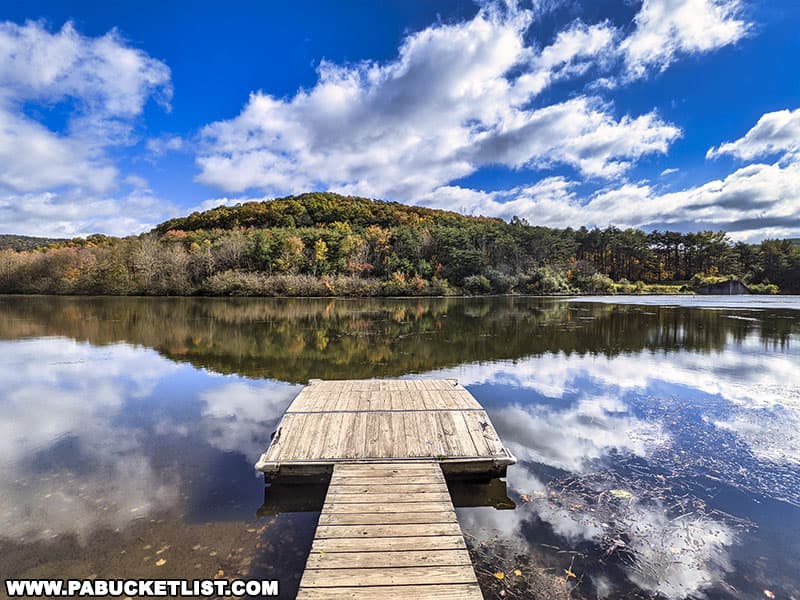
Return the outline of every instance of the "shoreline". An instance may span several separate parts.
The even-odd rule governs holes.
[[[728,297],[732,298],[755,297],[800,297],[800,294],[780,293],[775,294],[763,293],[735,294],[706,294],[694,292],[681,292],[669,293],[659,292],[637,293],[576,293],[554,294],[427,294],[405,295],[366,295],[344,294],[316,295],[214,294],[133,294],[71,293],[59,294],[55,293],[7,292],[0,291],[0,297],[40,297],[105,298],[203,298],[216,299],[220,298],[235,299],[243,298],[276,299],[401,299],[406,300],[430,298],[435,299],[453,298],[458,299],[501,298],[578,298],[600,297],[607,298],[619,297],[624,298],[649,297]]]

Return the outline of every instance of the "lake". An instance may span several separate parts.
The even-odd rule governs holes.
[[[269,299],[0,297],[0,577],[280,578],[282,597],[294,596],[313,536],[322,488],[268,490],[252,468],[287,406],[308,379],[425,377],[457,379],[486,407],[504,443],[520,459],[500,486],[455,486],[457,511],[486,597],[556,597],[571,592],[573,598],[800,598],[800,298],[601,298]]]

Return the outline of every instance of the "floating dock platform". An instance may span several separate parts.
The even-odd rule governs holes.
[[[284,476],[330,475],[336,463],[403,461],[438,462],[446,476],[504,477],[507,466],[517,461],[502,444],[485,410],[466,389],[454,380],[410,380],[348,380],[334,381],[312,380],[292,402],[279,425],[268,449],[255,466],[269,478]]]

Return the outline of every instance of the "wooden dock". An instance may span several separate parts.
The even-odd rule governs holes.
[[[312,547],[300,585],[299,598],[307,600],[342,598],[420,598],[468,600],[482,598],[444,476],[490,478],[504,475],[515,459],[503,446],[484,408],[455,380],[366,380],[332,381],[312,380],[291,403],[276,431],[270,445],[256,466],[269,479],[311,476],[331,476]]]
[[[504,448],[484,409],[466,389],[453,380],[360,380],[330,381],[312,380],[292,402],[278,427],[269,448],[255,466],[268,476],[329,474],[335,463],[398,460],[439,461],[446,475],[468,475],[503,476],[507,466],[516,462],[512,454]]]
[[[418,598],[471,600],[482,597],[441,469],[437,462],[403,462],[356,464],[337,464],[334,469],[312,547],[301,582],[298,599],[313,600],[349,598],[353,599]]]

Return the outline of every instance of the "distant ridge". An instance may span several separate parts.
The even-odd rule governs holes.
[[[43,247],[67,241],[66,239],[60,238],[51,238],[37,237],[9,234],[0,234],[0,250],[11,249],[19,251],[25,251]]]

